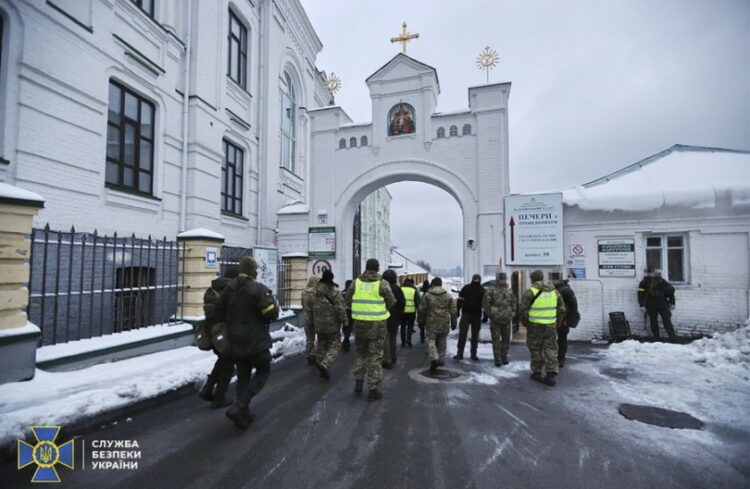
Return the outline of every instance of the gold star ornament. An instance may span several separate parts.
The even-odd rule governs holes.
[[[487,76],[487,82],[489,82],[489,71],[495,67],[498,63],[499,59],[498,53],[487,45],[482,52],[481,51],[476,60],[476,63],[479,69],[485,71]]]
[[[325,82],[326,87],[331,94],[334,94],[339,91],[342,85],[342,81],[340,77],[333,72],[331,72],[328,76]]]

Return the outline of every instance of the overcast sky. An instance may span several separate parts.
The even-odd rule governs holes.
[[[324,46],[316,64],[320,69],[340,75],[344,84],[335,99],[355,121],[371,121],[371,100],[364,80],[400,50],[388,40],[400,33],[403,20],[421,37],[409,44],[407,54],[436,68],[440,79],[439,112],[467,107],[467,87],[485,83],[485,75],[475,67],[476,56],[487,44],[500,53],[500,63],[490,75],[490,82],[512,82],[509,111],[511,192],[564,189],[591,180],[670,147],[676,143],[750,150],[750,0],[583,0],[577,1],[415,0],[301,0]],[[409,257],[426,260],[437,267],[451,267],[462,262],[461,213],[456,202],[447,193],[424,184],[404,183],[388,187],[394,198],[391,210],[393,243]],[[440,220],[420,220],[415,224],[407,195],[420,201],[419,211],[441,216]]]

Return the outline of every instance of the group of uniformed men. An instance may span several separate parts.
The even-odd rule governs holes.
[[[400,288],[394,270],[387,270],[380,276],[378,260],[371,259],[366,262],[364,273],[348,283],[343,292],[339,292],[332,272],[327,269],[319,280],[312,276],[302,296],[307,342],[307,361],[317,367],[323,379],[330,379],[329,369],[341,349],[341,327],[350,327],[354,331],[356,357],[354,366],[355,394],[363,393],[366,377],[368,389],[368,400],[377,400],[383,396],[379,387],[383,368],[391,368],[397,361],[397,334],[400,326],[401,347],[410,347],[415,317],[419,325],[425,327],[429,371],[434,372],[443,365],[449,331],[457,328],[457,316],[462,309],[457,359],[462,359],[468,329],[471,324],[471,358],[476,361],[480,321],[490,321],[495,365],[499,367],[507,364],[512,322],[516,315],[516,297],[507,284],[507,275],[501,272],[486,293],[479,275],[474,275],[472,282],[462,289],[457,300],[443,287],[441,278],[435,278],[421,295],[408,278]],[[522,296],[519,319],[528,329],[527,343],[531,354],[532,378],[553,387],[560,366],[564,365],[568,327],[577,325],[577,306],[575,295],[558,274],[550,274],[551,284],[545,282],[541,270],[531,273],[532,287]]]

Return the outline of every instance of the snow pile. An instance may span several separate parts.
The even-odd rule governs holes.
[[[185,347],[114,362],[95,365],[84,369],[67,372],[49,372],[37,369],[34,377],[31,381],[0,384],[0,448],[24,437],[32,425],[68,425],[182,388],[202,381],[213,367],[216,357],[212,352],[201,351],[194,347]],[[274,343],[271,351],[276,362],[288,356],[303,352],[305,348],[305,338],[304,331],[287,323],[282,329],[271,333]]]
[[[750,204],[750,153],[712,150],[705,148],[692,148],[678,145],[642,163],[612,175],[611,180],[585,187],[580,186],[563,192],[563,202],[570,206],[576,205],[585,210],[603,210],[648,211],[667,206],[679,206],[691,208],[711,208],[716,206],[717,198],[724,196],[729,197],[731,205],[736,206]]]
[[[593,393],[604,398],[615,396],[618,402],[647,405],[686,412],[705,422],[750,429],[750,419],[747,415],[747,408],[750,404],[750,323],[732,332],[722,333],[685,345],[657,343],[639,343],[633,340],[613,345],[599,353],[602,361],[593,363],[579,362],[571,364],[570,368],[600,375],[609,380],[607,390]]]
[[[303,330],[287,323],[282,329],[272,332],[271,336],[274,341],[271,351],[273,358],[277,361],[285,356],[289,356],[303,353],[306,349],[306,337]]]
[[[746,324],[735,331],[715,334],[711,337],[697,340],[687,345],[681,345],[661,343],[642,343],[632,340],[612,345],[605,354],[606,359],[614,363],[629,363],[633,362],[641,364],[657,361],[663,361],[664,365],[689,362],[720,370],[723,374],[730,373],[750,381],[750,324]]]

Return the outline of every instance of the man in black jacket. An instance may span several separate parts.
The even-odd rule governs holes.
[[[477,357],[478,341],[482,318],[482,300],[486,291],[481,284],[481,276],[474,273],[471,283],[464,286],[459,293],[459,297],[457,303],[457,308],[460,315],[459,330],[459,336],[457,348],[457,353],[453,359],[462,360],[469,326],[471,326],[471,359],[476,361],[480,359]]]
[[[660,340],[658,321],[658,316],[661,316],[663,325],[669,337],[670,341],[676,341],[676,335],[671,320],[671,311],[675,309],[676,305],[674,291],[674,287],[661,277],[661,270],[657,270],[652,274],[650,270],[646,270],[644,277],[638,287],[638,300],[641,312],[648,314],[650,321],[650,326],[653,336],[657,341]]]
[[[387,320],[386,339],[384,343],[384,351],[382,364],[383,368],[390,369],[397,361],[397,340],[398,330],[401,323],[401,316],[403,312],[405,304],[405,298],[402,289],[397,283],[397,276],[394,270],[389,269],[383,273],[382,278],[387,281],[396,299],[396,303],[388,310],[390,315]]]
[[[272,340],[269,333],[269,323],[279,317],[279,311],[272,294],[267,287],[256,281],[257,273],[257,262],[251,257],[243,257],[240,262],[239,269],[240,274],[223,290],[208,319],[226,322],[229,350],[229,354],[233,359],[238,373],[237,392],[237,400],[226,412],[226,416],[231,419],[238,428],[247,429],[254,417],[249,411],[249,404],[253,397],[259,393],[270,376],[271,352]],[[256,370],[255,375],[251,375],[254,367]]]
[[[563,280],[560,272],[550,272],[549,276],[552,283],[560,294],[565,305],[566,314],[561,322],[557,325],[558,361],[558,365],[561,369],[564,365],[567,349],[567,338],[571,327],[576,327],[578,323],[579,315],[577,299],[574,292],[569,286],[567,280]]]
[[[234,368],[234,363],[231,358],[220,354],[214,349],[217,359],[211,372],[208,376],[206,383],[199,393],[199,396],[203,399],[211,402],[211,408],[215,409],[228,406],[232,403],[226,395],[233,372]],[[219,300],[221,293],[238,274],[238,270],[236,266],[230,266],[226,270],[223,276],[212,281],[211,287],[206,290],[204,294],[204,313],[207,318],[210,314],[214,304]],[[204,327],[210,336],[211,327],[217,322],[206,320]]]

